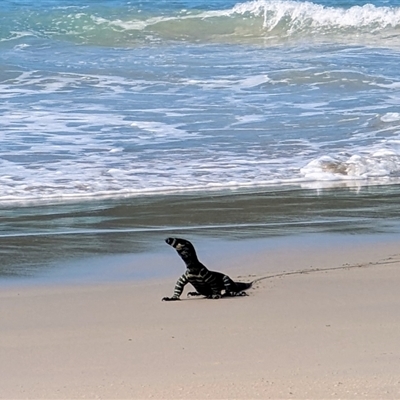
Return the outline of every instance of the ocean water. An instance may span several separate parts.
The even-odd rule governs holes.
[[[348,222],[355,218],[354,232],[364,218],[373,229],[376,214],[397,221],[396,205],[400,172],[400,0],[334,0],[304,1],[278,0],[232,1],[228,0],[140,1],[106,0],[3,0],[0,15],[0,196],[2,252],[8,273],[13,274],[18,265],[45,264],[50,251],[47,245],[57,236],[66,242],[77,233],[95,238],[68,249],[67,253],[92,254],[119,241],[113,236],[141,231],[176,231],[185,227],[239,229],[245,235],[268,225],[274,213],[275,193],[287,193],[278,197],[288,207],[305,196],[327,196],[329,208],[316,208],[312,216],[301,206],[298,214],[281,211],[278,224],[286,229],[300,220],[300,226],[325,224],[338,218],[333,212],[327,220],[319,216],[336,209],[341,221],[346,219],[345,230],[351,230]],[[229,221],[218,219],[219,215],[248,193],[254,193],[251,202],[240,205],[244,217],[232,213]],[[199,206],[196,197],[215,220],[204,219],[191,223]],[[254,199],[262,200],[264,205],[257,218],[248,211]],[[93,245],[98,233],[112,235],[101,246]],[[179,196],[186,214],[182,216],[179,208],[168,208]],[[128,252],[130,248],[126,238],[116,251]],[[161,217],[149,204],[166,206]],[[145,223],[136,218],[139,212],[147,218]],[[33,263],[32,252],[39,254]]]
[[[398,182],[400,175],[400,1],[323,1],[314,3],[301,1],[261,0],[238,3],[225,0],[201,1],[141,1],[3,0],[0,18],[0,133],[0,201],[94,198],[101,196],[132,196],[202,190],[249,188],[291,183],[316,186],[327,181],[359,181],[381,184]]]

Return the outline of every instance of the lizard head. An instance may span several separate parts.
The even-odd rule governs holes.
[[[178,253],[185,262],[186,264],[190,264],[193,262],[197,261],[197,257],[196,252],[192,243],[187,240],[180,238],[174,238],[170,237],[166,239],[166,243],[175,248]]]

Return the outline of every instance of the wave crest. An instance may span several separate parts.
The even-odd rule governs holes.
[[[378,45],[386,36],[391,38],[389,45],[393,45],[393,39],[400,38],[400,7],[379,7],[369,4],[347,8],[329,7],[306,1],[282,0],[255,0],[237,4],[233,8],[218,10],[174,10],[141,13],[137,10],[126,11],[121,9],[108,14],[83,8],[49,10],[46,14],[34,13],[2,17],[4,23],[0,31],[0,41],[17,40],[23,35],[53,38],[106,46],[128,46],[137,43],[171,40],[202,42],[237,41],[251,41],[286,40],[306,37],[316,41],[322,38],[329,40],[362,40],[369,42],[374,36]]]
[[[254,0],[256,1],[247,2],[236,5],[231,12],[234,14],[247,15],[255,15],[263,18],[263,27],[268,31],[272,31],[280,27],[289,33],[293,33],[306,30],[321,30],[325,31],[341,29],[366,30],[373,32],[388,28],[400,28],[400,8],[388,7],[377,7],[371,4],[367,4],[363,6],[354,6],[348,9],[342,8],[327,7],[310,2],[288,1],[280,1]]]
[[[400,176],[400,154],[394,150],[382,148],[369,154],[360,155],[356,154],[347,157],[333,156],[323,156],[309,162],[306,166],[301,169],[301,174],[307,179],[313,181],[352,180],[378,178],[392,178]]]

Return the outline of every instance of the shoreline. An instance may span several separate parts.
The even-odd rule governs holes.
[[[265,275],[276,273],[285,274],[258,281],[244,298],[211,300],[182,297],[182,301],[173,303],[160,302],[163,296],[172,294],[175,280],[184,269],[175,252],[159,252],[154,258],[170,257],[177,274],[140,281],[40,285],[28,287],[6,287],[1,290],[2,349],[0,360],[0,373],[3,381],[0,398],[56,399],[79,398],[157,398],[161,399],[230,398],[370,398],[395,399],[400,392],[398,355],[400,351],[398,342],[400,299],[398,289],[400,260],[399,241],[396,235],[391,242],[374,243],[361,237],[357,246],[354,241],[345,246],[338,241],[319,246],[300,246],[288,250],[283,243],[273,251],[262,246],[262,241],[240,241],[230,244],[238,250],[230,254],[231,265],[223,267],[224,259],[208,263],[208,258],[228,249],[215,243],[209,254],[203,254],[208,241],[199,242],[199,257],[210,268],[228,273],[232,278],[245,281],[265,274],[266,259],[272,266]],[[277,267],[277,263],[296,259],[296,266],[303,273]]]
[[[376,262],[387,253],[396,253],[398,245],[398,235],[394,233],[380,233],[355,235],[336,233],[309,234],[244,239],[231,236],[227,238],[217,237],[183,236],[194,244],[200,260],[211,270],[218,270],[231,274],[255,276],[273,275],[289,272],[318,269],[331,268],[332,260],[326,258],[325,252],[330,252],[334,247],[341,250],[332,256],[336,265]],[[12,276],[0,278],[0,288],[13,287],[87,285],[101,285],[127,282],[144,284],[177,278],[184,270],[184,264],[174,250],[165,244],[164,238],[160,237],[157,245],[141,253],[133,253],[101,254],[60,261],[41,272],[33,271],[25,276]]]
[[[161,251],[166,236],[186,237],[195,242],[210,240],[219,240],[241,241],[266,238],[272,241],[281,237],[298,237],[311,234],[324,236],[333,234],[356,235],[392,234],[400,233],[400,215],[398,204],[400,185],[381,187],[362,187],[359,192],[352,189],[320,190],[289,189],[276,188],[270,191],[210,194],[199,196],[175,196],[101,200],[90,202],[29,206],[16,208],[2,207],[3,221],[0,234],[3,249],[0,255],[0,276],[47,274],[49,270],[57,268],[60,264],[76,263],[88,258],[111,256],[128,257],[132,254],[140,256]]]

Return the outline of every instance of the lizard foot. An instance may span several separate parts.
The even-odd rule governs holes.
[[[164,297],[163,296],[162,301],[178,301],[181,300],[177,297]]]
[[[249,295],[245,292],[243,291],[241,292],[225,292],[223,296],[224,297],[234,297],[243,296],[247,296]]]
[[[187,295],[187,297],[196,296],[201,296],[201,294],[197,292],[188,292]]]
[[[221,297],[221,295],[219,294],[213,294],[206,297],[209,299],[220,299]]]

